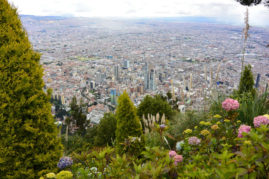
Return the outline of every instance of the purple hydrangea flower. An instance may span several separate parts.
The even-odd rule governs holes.
[[[194,136],[192,138],[191,136],[188,140],[188,143],[191,145],[199,145],[201,141],[200,139]]]
[[[265,125],[269,124],[269,119],[267,117],[263,116],[258,116],[254,118],[254,122],[253,122],[255,127],[261,127],[259,126],[263,124],[264,125]]]
[[[167,126],[165,124],[161,124],[160,127],[160,129],[163,129]]]
[[[58,168],[60,169],[64,169],[64,168],[72,166],[73,162],[72,158],[70,157],[62,157],[59,161],[57,165]]]

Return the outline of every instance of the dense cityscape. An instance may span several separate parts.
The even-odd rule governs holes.
[[[191,109],[198,109],[205,105],[206,98],[212,97],[212,91],[221,91],[229,95],[238,86],[241,68],[242,48],[242,27],[209,23],[189,22],[191,23],[179,22],[175,19],[134,19],[130,20],[118,19],[111,20],[86,18],[39,17],[31,16],[22,16],[22,20],[35,49],[42,53],[41,62],[44,68],[44,79],[47,88],[52,88],[54,97],[60,100],[67,109],[72,98],[74,96],[88,104],[88,119],[98,122],[104,113],[114,109],[118,96],[126,89],[136,107],[146,95],[163,94],[172,93],[173,99],[177,99],[179,110],[185,110],[191,104]],[[263,91],[269,79],[268,68],[269,50],[268,46],[269,36],[269,31],[263,28],[254,28],[249,31],[250,36],[246,50],[246,63],[252,63],[255,79],[259,74],[259,89]]]

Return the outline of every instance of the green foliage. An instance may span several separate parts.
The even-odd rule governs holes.
[[[116,118],[117,122],[116,137],[116,144],[117,152],[122,154],[122,153],[126,152],[131,153],[137,156],[141,153],[144,147],[144,138],[142,130],[142,127],[138,117],[137,116],[136,109],[134,105],[125,91],[121,96],[119,96],[117,109],[116,110]]]
[[[154,131],[152,132],[146,133],[145,136],[145,141],[146,147],[153,147],[162,146],[163,144],[161,137],[161,136],[158,132]]]
[[[75,96],[72,98],[72,102],[70,104],[70,108],[71,108],[70,112],[71,116],[70,117],[70,122],[79,128],[78,129],[76,132],[77,132],[81,135],[85,135],[86,131],[86,127],[88,126],[89,122],[90,121],[87,121],[86,115],[84,113],[83,108],[85,107],[84,103],[83,105],[81,100],[79,105],[77,104],[77,100]]]
[[[10,6],[7,0],[0,0],[0,90],[0,124],[1,128],[0,133],[0,178],[36,178],[49,171],[55,171],[58,161],[62,154],[62,147],[60,140],[57,136],[58,132],[52,115],[50,101],[51,91],[46,94],[43,90],[44,84],[42,79],[43,73],[42,67],[39,63],[40,55],[34,51],[23,28],[15,8]]]
[[[227,97],[221,94],[218,94],[216,98],[217,99],[211,99],[210,104],[209,113],[212,114],[221,114],[222,108],[222,103],[226,98]],[[232,99],[236,99],[234,98],[232,97]]]
[[[94,144],[97,146],[101,146],[112,145],[114,140],[115,140],[115,134],[117,122],[116,120],[116,116],[112,113],[106,113],[102,119],[101,119],[99,124],[98,125],[97,129],[97,133],[96,135]]]
[[[183,115],[182,113],[178,113],[175,117],[170,123],[168,131],[169,135],[170,134],[178,140],[182,140],[182,133],[187,129],[193,129],[194,127],[199,125],[200,121],[204,121],[208,120],[208,114],[203,112],[187,111]],[[175,144],[175,140],[174,143],[172,144]]]
[[[246,66],[245,67],[243,73],[241,75],[240,81],[239,88],[237,92],[238,95],[245,93],[251,93],[253,97],[254,96],[256,92],[254,88],[254,82],[253,75],[251,70],[251,66],[250,65]]]
[[[62,103],[61,105],[61,101],[56,99],[52,99],[50,100],[51,102],[55,107],[55,118],[61,118],[59,119],[64,120],[64,116],[68,116],[69,115],[67,111],[65,109],[63,105]]]
[[[231,96],[231,98],[236,99],[238,99],[240,106],[238,110],[238,120],[239,120],[246,124],[251,125],[253,124],[253,118],[257,116],[269,113],[268,97],[268,93],[267,91],[262,94],[255,94],[253,97],[250,92],[248,93],[244,93],[236,97],[235,95]],[[210,108],[210,114],[218,114],[223,115],[226,113],[222,108],[222,103],[225,99],[223,97],[219,97],[216,101],[212,101]]]
[[[60,172],[56,175],[56,178],[58,179],[73,179],[73,174],[69,171],[62,171]]]
[[[257,93],[252,99],[252,95],[249,93],[244,93],[240,99],[240,103],[239,114],[238,119],[242,121],[244,123],[250,125],[252,125],[252,121],[254,117],[268,113],[269,113],[269,107],[267,103],[267,101],[268,93],[266,92],[258,96]]]
[[[169,157],[169,151],[159,147],[148,147],[143,151],[140,159],[133,155],[128,154],[118,155],[114,148],[95,149],[90,152],[84,152],[80,154],[74,154],[73,158],[75,163],[72,170],[75,177],[88,176],[84,178],[267,178],[269,166],[269,130],[268,126],[262,125],[258,128],[254,128],[248,133],[243,133],[243,138],[238,138],[238,127],[242,124],[237,119],[237,111],[233,111],[222,116],[216,114],[206,122],[202,121],[188,132],[184,132],[181,134],[184,138],[184,142],[181,149],[176,152],[183,156],[183,160],[175,165],[174,159]],[[197,136],[201,141],[195,145],[188,142],[190,136]]]
[[[87,128],[86,133],[87,134],[83,137],[88,140],[86,141],[90,144],[94,145],[96,134],[97,136],[97,130],[98,126],[96,125],[93,126],[88,128]]]
[[[168,104],[166,100],[163,100],[161,96],[157,95],[154,97],[150,97],[152,96],[147,95],[139,105],[138,108],[137,113],[141,120],[143,116],[144,115],[147,119],[148,114],[157,115],[155,114],[159,113],[161,117],[164,113],[166,117],[168,120],[172,119],[173,115],[173,110],[169,104]]]
[[[73,152],[81,152],[89,149],[92,148],[93,144],[93,139],[92,142],[89,138],[79,135],[81,134],[72,134],[74,135],[69,135],[68,140],[69,141],[65,141],[64,136],[62,136],[62,142],[65,147],[65,152],[64,150],[65,155],[71,154]]]

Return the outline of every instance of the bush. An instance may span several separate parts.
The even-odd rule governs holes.
[[[245,93],[250,93],[253,97],[256,93],[256,90],[254,88],[254,82],[253,75],[251,70],[251,66],[249,65],[247,66],[245,66],[243,73],[241,75],[240,81],[239,88],[237,92],[238,95]]]
[[[69,171],[62,171],[60,172],[56,175],[56,178],[58,179],[73,179],[73,174]]]
[[[239,100],[240,106],[238,110],[238,120],[242,121],[244,123],[249,125],[253,125],[252,121],[254,117],[260,115],[264,114],[269,113],[268,97],[268,93],[267,91],[262,94],[255,94],[254,96],[250,93],[243,93],[239,95],[233,95],[230,97]],[[225,115],[226,113],[227,112],[222,109],[222,105],[223,97],[219,97],[216,101],[212,101],[212,103],[210,107],[210,113],[212,114],[216,114]]]
[[[264,114],[269,113],[269,108],[267,102],[268,93],[266,92],[258,96],[257,94],[252,98],[249,96],[252,94],[244,93],[240,99],[240,106],[238,119],[242,121],[244,123],[250,125],[252,125],[252,121],[255,116],[258,116]]]
[[[154,97],[147,95],[139,105],[138,108],[137,113],[141,120],[144,114],[145,118],[149,117],[148,116],[148,114],[156,116],[155,115],[158,113],[159,113],[161,117],[164,113],[166,118],[166,119],[170,120],[173,116],[173,110],[171,106],[167,103],[167,101],[162,99],[161,96],[157,95]]]
[[[182,140],[177,151],[170,151],[166,150],[162,147],[146,147],[140,158],[128,153],[122,155],[118,155],[115,149],[108,147],[101,149],[96,149],[89,152],[83,152],[79,154],[73,154],[74,163],[72,170],[75,177],[80,178],[83,176],[90,178],[267,178],[269,165],[269,115],[259,116],[252,120],[256,127],[252,127],[244,124],[238,118],[239,107],[236,100],[225,100],[223,115],[216,114],[208,116],[204,114],[190,112],[183,116],[185,120],[195,118],[200,122],[192,128],[190,124],[185,126],[190,128],[184,130],[180,135]],[[155,134],[159,131],[155,131],[147,134],[148,146],[152,145],[161,145],[157,136],[156,144],[154,139],[148,140],[152,136],[155,138]],[[162,137],[164,131],[157,134]],[[232,105],[232,109],[227,107]]]
[[[108,145],[112,146],[113,142],[115,139],[115,134],[117,122],[116,120],[116,116],[112,113],[106,113],[102,119],[101,118],[99,125],[98,123],[97,131],[97,135],[96,133],[94,145],[99,146],[104,146]]]
[[[39,61],[41,56],[34,51],[29,41],[25,31],[18,16],[16,9],[10,6],[7,0],[0,0],[0,90],[0,124],[1,128],[0,133],[0,178],[36,178],[50,171],[55,171],[57,163],[62,154],[62,146],[58,137],[58,133],[51,111],[50,96],[51,98],[51,89],[47,94],[43,91],[44,83],[42,79],[43,71]]]
[[[134,105],[125,91],[121,96],[119,96],[118,102],[118,106],[116,110],[116,118],[117,122],[116,135],[116,144],[117,152],[120,154],[127,152],[137,156],[141,153],[144,148],[144,138],[142,130],[142,127],[138,117],[137,116],[136,109]]]
[[[200,121],[206,121],[209,119],[209,115],[203,112],[190,111],[186,111],[186,113],[178,113],[172,121],[171,120],[169,125],[168,132],[168,133],[173,136],[176,140],[169,140],[170,145],[174,148],[177,141],[179,141],[183,139],[183,135],[182,137],[183,132],[187,129],[194,129],[196,125],[197,126],[199,125]]]

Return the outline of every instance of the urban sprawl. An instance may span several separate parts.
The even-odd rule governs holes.
[[[113,19],[69,18],[22,16],[22,20],[35,50],[42,53],[41,61],[44,71],[45,88],[53,88],[53,97],[61,101],[67,111],[73,95],[87,104],[87,118],[94,123],[98,123],[104,113],[115,109],[117,102],[117,98],[125,89],[136,107],[146,95],[166,94],[170,92],[173,98],[177,100],[179,110],[183,111],[189,108],[200,109],[205,106],[207,100],[218,93],[231,94],[233,90],[237,88],[240,79],[243,40],[242,39],[242,27],[209,23],[187,23],[179,22],[175,19],[170,20],[164,19]],[[269,30],[252,27],[249,32],[244,64],[252,64],[255,84],[259,91],[264,91],[269,81]]]

